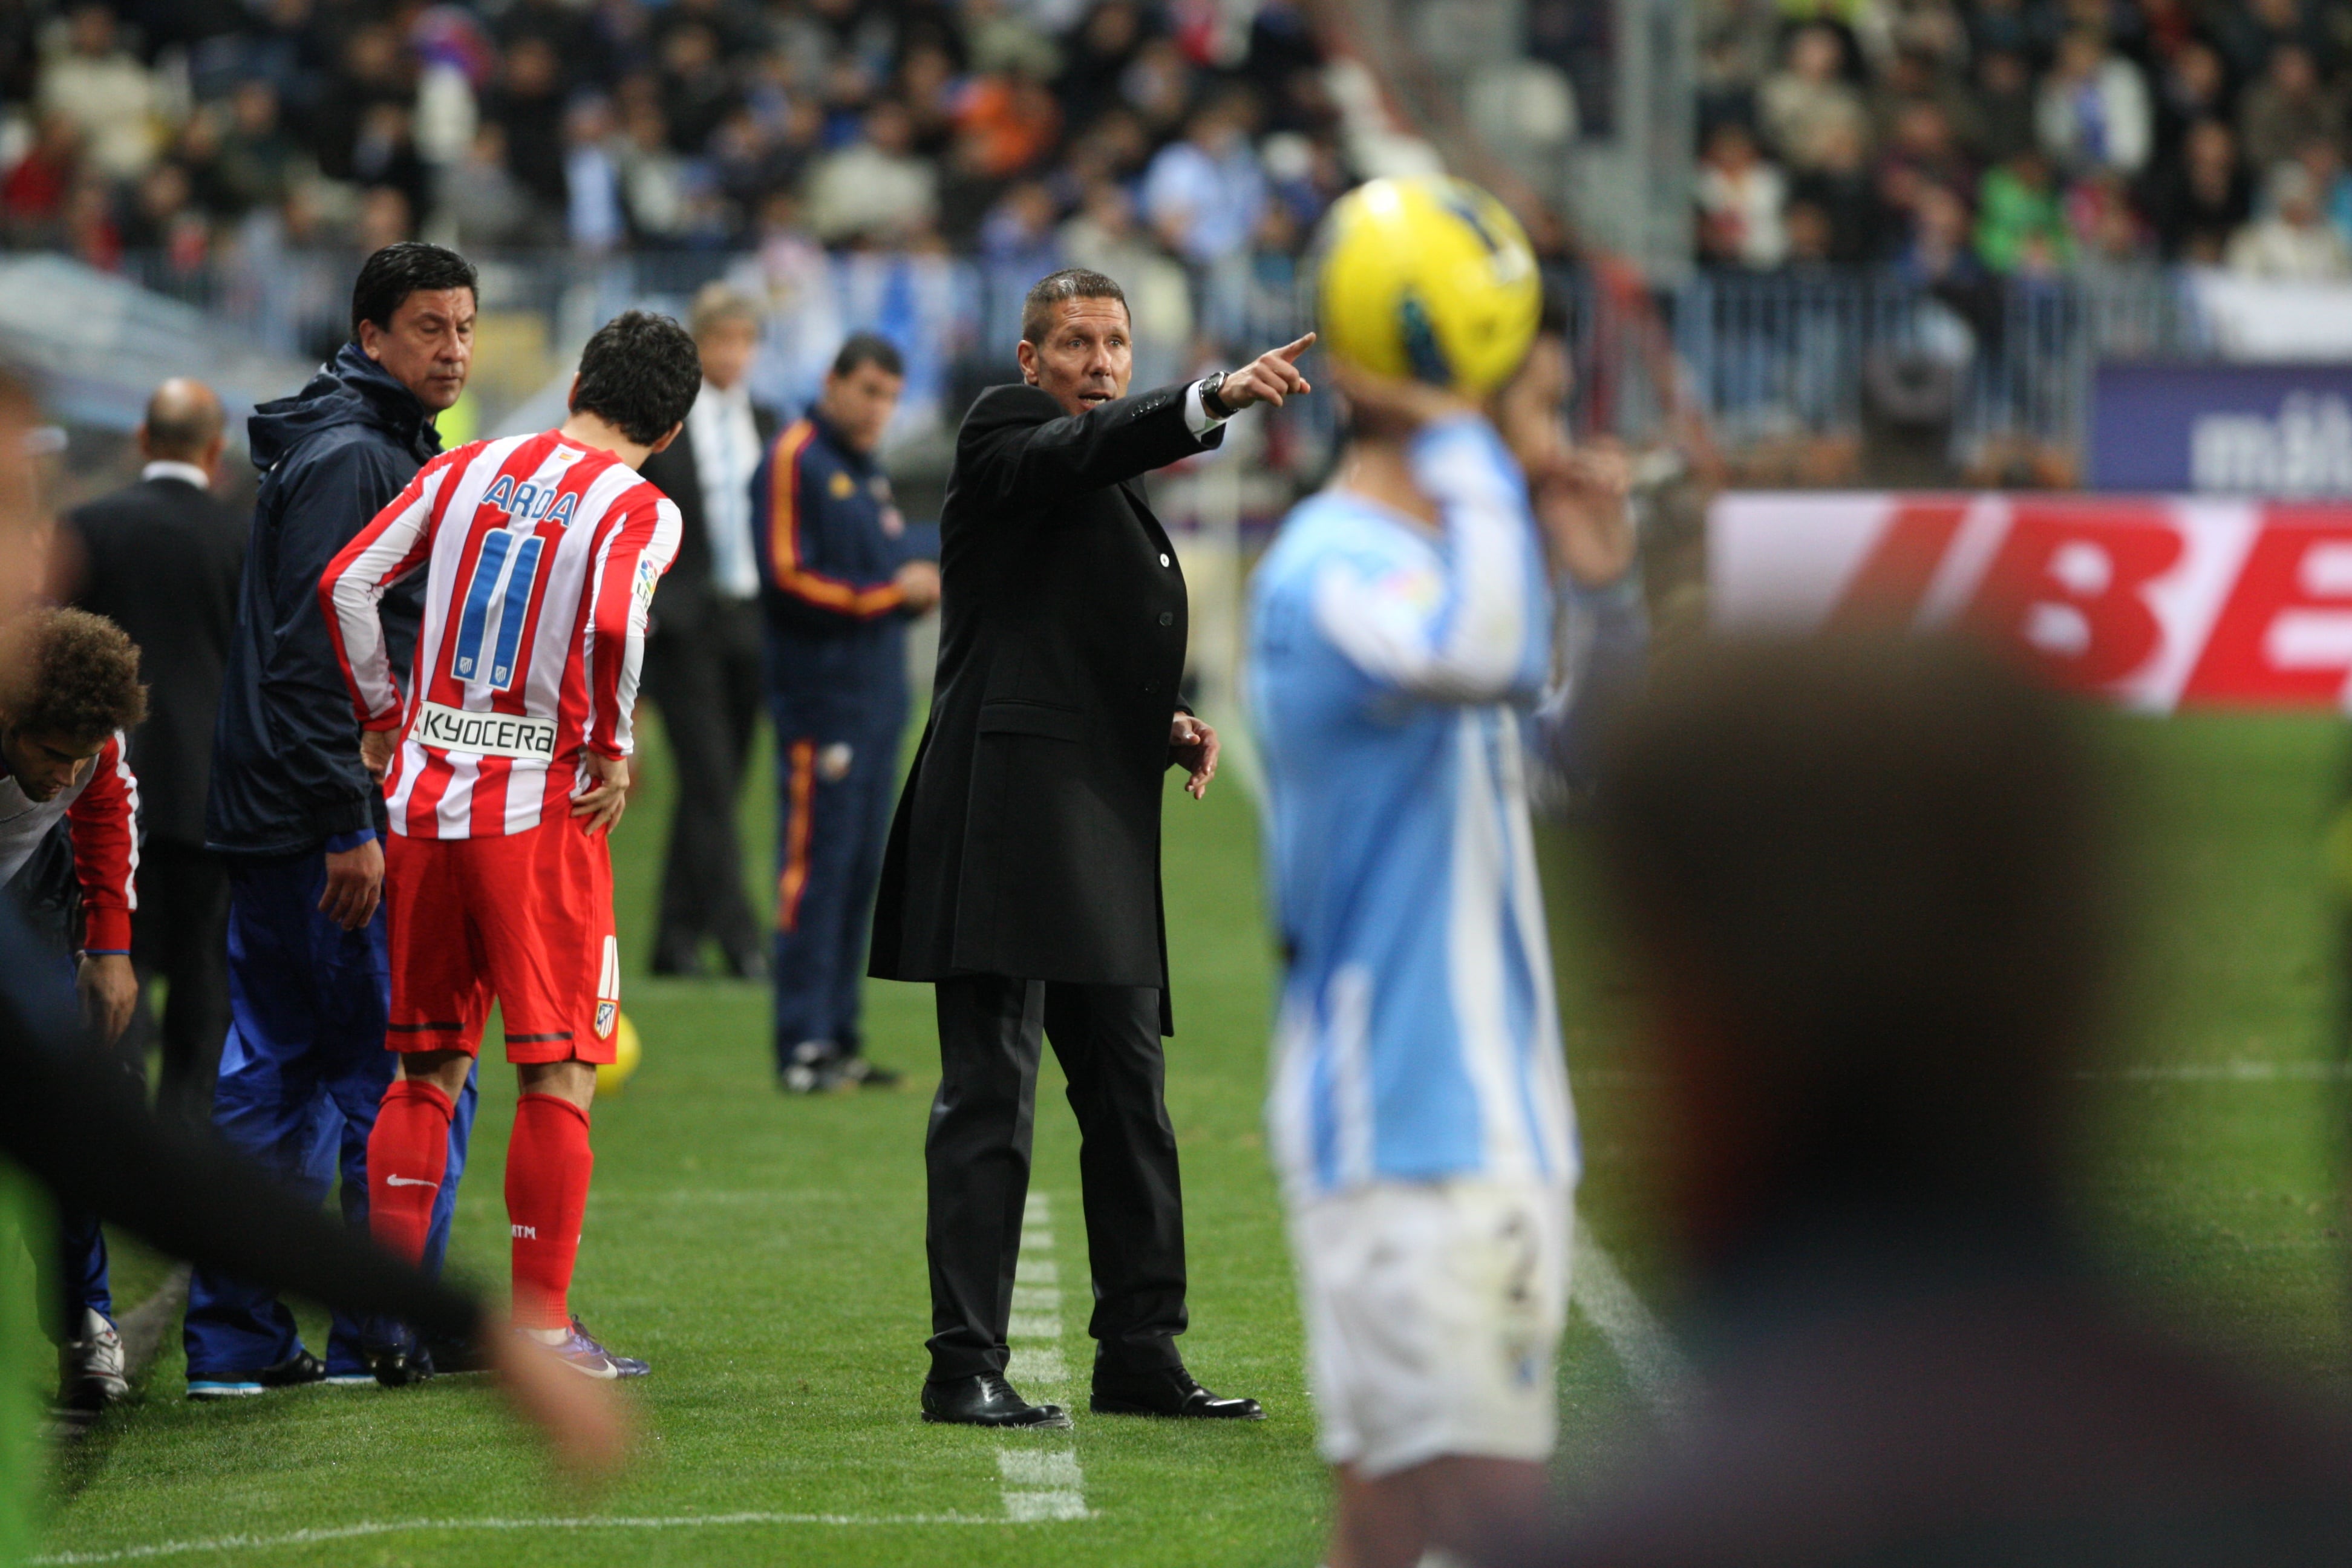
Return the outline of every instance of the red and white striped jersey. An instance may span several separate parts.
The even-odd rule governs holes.
[[[587,782],[582,751],[622,758],[634,751],[633,721],[651,596],[679,547],[677,507],[612,454],[551,432],[468,444],[436,458],[335,557],[320,584],[327,621],[363,728],[404,731],[385,786],[392,830],[415,837],[460,838],[517,834],[568,814],[570,797]],[[377,605],[385,590],[419,571],[427,572],[425,613],[404,700],[389,666]]]
[[[116,731],[91,761],[87,773],[44,802],[33,801],[0,760],[0,885],[14,880],[60,816],[67,820],[76,877],[80,886],[85,926],[82,939],[85,952],[129,952],[139,858],[137,782],[125,759],[125,737]]]

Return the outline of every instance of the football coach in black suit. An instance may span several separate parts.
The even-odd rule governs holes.
[[[1295,364],[1311,335],[1230,373],[1130,397],[1130,319],[1118,284],[1097,273],[1070,269],[1045,278],[1027,295],[1018,356],[1024,384],[992,387],[977,398],[960,431],[941,515],[942,639],[930,717],[892,827],[877,900],[871,973],[934,984],[943,1068],[926,1141],[933,1326],[921,1410],[928,1420],[994,1426],[1068,1426],[1059,1406],[1029,1405],[1006,1381],[1008,1313],[1030,1165],[1034,1090],[1043,1033],[1063,1065],[1083,1140],[1081,1168],[1095,1303],[1092,1410],[1104,1413],[1257,1418],[1255,1401],[1215,1396],[1187,1374],[1173,1342],[1186,1326],[1184,1252],[1176,1141],[1163,1104],[1162,1035],[1172,1032],[1159,870],[1162,774],[1181,765],[1198,799],[1216,769],[1217,737],[1177,700],[1186,647],[1186,592],[1171,543],[1143,497],[1142,474],[1218,445],[1232,414],[1310,390]]]

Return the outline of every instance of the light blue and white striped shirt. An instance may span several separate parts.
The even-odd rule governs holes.
[[[1277,929],[1288,959],[1268,1118],[1276,1163],[1294,1197],[1312,1197],[1377,1181],[1432,1181],[1467,1176],[1570,1184],[1579,1163],[1528,810],[1520,713],[1546,683],[1551,614],[1541,549],[1519,471],[1488,425],[1465,417],[1425,428],[1409,450],[1414,479],[1442,512],[1438,531],[1346,491],[1327,490],[1295,509],[1252,583],[1250,695],[1266,778],[1266,858]]]

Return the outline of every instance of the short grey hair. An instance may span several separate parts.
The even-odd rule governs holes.
[[[1022,325],[1022,340],[1035,346],[1051,325],[1057,305],[1077,299],[1106,299],[1118,300],[1132,321],[1132,311],[1118,283],[1107,275],[1090,269],[1072,268],[1052,273],[1035,283],[1025,296]]]
[[[740,320],[758,325],[764,313],[759,302],[747,293],[722,280],[709,283],[698,291],[690,304],[688,325],[692,335],[698,340],[722,322]]]

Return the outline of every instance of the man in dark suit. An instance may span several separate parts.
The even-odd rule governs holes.
[[[735,824],[736,803],[751,735],[763,697],[761,568],[751,531],[752,479],[780,422],[749,399],[748,375],[760,336],[760,307],[747,296],[720,282],[706,288],[695,299],[689,321],[701,358],[704,380],[682,437],[646,461],[642,473],[678,506],[683,531],[676,563],[663,585],[645,666],[645,689],[660,709],[674,763],[676,795],[650,969],[659,975],[699,973],[703,939],[714,938],[731,973],[753,979],[767,972],[761,932],[745,893]]]
[[[229,1018],[226,942],[229,889],[226,868],[203,843],[214,726],[246,551],[245,521],[211,495],[225,446],[225,415],[217,396],[200,382],[173,378],[152,395],[137,440],[146,461],[139,482],[78,509],[66,519],[79,566],[70,602],[116,622],[141,649],[141,673],[150,690],[148,715],[131,740],[130,762],[141,784],[142,848],[135,879],[140,905],[132,954],[141,979],[162,974],[169,990],[160,1030],[163,1058],[160,1105],[165,1113],[200,1121],[208,1116],[215,1068]]]
[[[1172,1032],[1159,874],[1161,774],[1183,766],[1196,799],[1214,774],[1217,737],[1178,702],[1186,637],[1186,595],[1172,545],[1143,498],[1142,474],[1219,444],[1222,422],[1244,407],[1308,390],[1294,362],[1312,338],[1271,352],[1240,370],[1130,397],[1130,317],[1117,282],[1075,269],[1051,275],[1029,291],[1018,353],[1025,384],[985,391],[962,423],[941,515],[943,633],[931,714],[891,830],[877,902],[871,974],[934,984],[943,1069],[926,1142],[934,1333],[921,1408],[927,1420],[995,1426],[1067,1426],[1059,1406],[1029,1405],[1005,1382],[1006,1332],[1030,1158],[1030,1129],[1042,1029],[1063,1065],[1084,1141],[1082,1165],[1097,1345],[1090,1407],[1098,1412],[1257,1418],[1255,1400],[1216,1398],[1187,1374],[1173,1342],[1186,1326],[1181,1207],[1175,1140],[1163,1103],[1161,1036]]]

